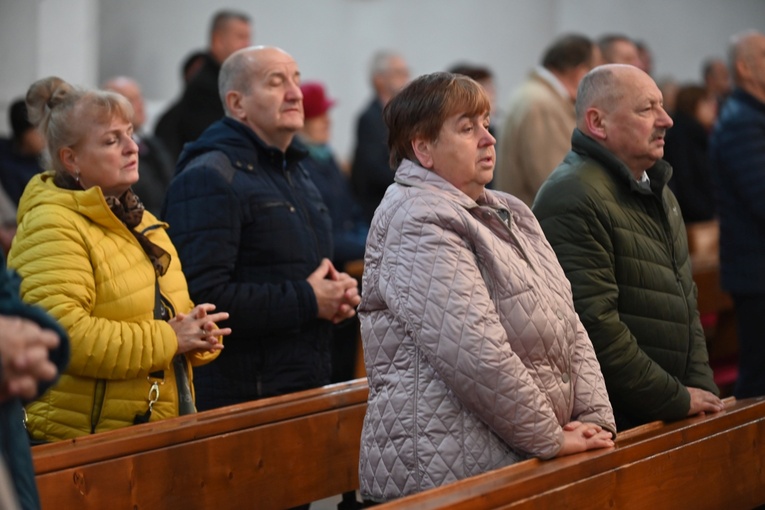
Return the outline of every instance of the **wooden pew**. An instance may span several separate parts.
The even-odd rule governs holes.
[[[405,498],[377,507],[381,510],[488,509],[522,509],[601,508],[654,510],[688,508],[695,509],[747,509],[765,503],[765,398],[727,402],[727,410],[716,415],[696,417],[665,425],[659,422],[619,433],[615,449],[592,451],[548,461],[530,460]]]
[[[282,509],[356,490],[358,486],[358,456],[361,430],[368,391],[365,379],[325,387],[75,439],[33,447],[33,457],[43,510],[78,509],[187,509],[237,508]]]

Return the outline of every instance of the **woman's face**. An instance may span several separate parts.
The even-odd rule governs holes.
[[[328,144],[330,139],[331,130],[330,129],[331,124],[328,112],[323,114],[309,119],[305,119],[302,132],[305,138],[310,142],[316,144]]]
[[[478,198],[488,183],[492,180],[495,163],[495,139],[488,131],[490,117],[488,111],[472,117],[462,113],[451,116],[443,124],[436,141],[426,142],[422,145],[424,152],[418,154],[421,163],[465,193],[474,200]]]
[[[72,147],[71,161],[74,169],[79,170],[80,183],[84,189],[100,185],[105,196],[119,196],[138,181],[138,148],[136,143],[133,139],[133,128],[131,123],[119,117],[113,117],[110,121],[102,123],[96,122],[86,131],[84,137],[76,146]]]

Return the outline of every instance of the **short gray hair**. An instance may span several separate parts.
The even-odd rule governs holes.
[[[626,67],[626,65],[621,64],[600,65],[586,74],[579,83],[575,105],[577,125],[581,125],[584,119],[587,109],[594,105],[600,105],[609,111],[621,97],[621,92],[616,85],[616,79],[614,71],[614,67]]]
[[[398,53],[387,50],[383,50],[374,54],[370,63],[370,78],[373,78],[378,75],[383,74],[388,71],[390,67],[389,63],[392,58],[401,56]]]

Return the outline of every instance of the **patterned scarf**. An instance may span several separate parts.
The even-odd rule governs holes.
[[[145,209],[143,204],[135,193],[129,189],[118,198],[113,196],[106,196],[105,199],[111,210],[128,228],[134,236],[150,259],[152,263],[157,276],[163,276],[166,272],[170,264],[171,258],[170,254],[162,248],[152,242],[143,234],[134,229],[140,224]]]
[[[143,234],[134,230],[140,223],[145,209],[139,197],[129,188],[121,197],[105,196],[106,201],[111,210],[128,229],[138,242],[151,261],[157,276],[163,276],[169,267],[171,259],[170,254],[160,247],[152,242]],[[54,182],[59,188],[77,191],[83,190],[80,182],[67,173],[55,172]]]

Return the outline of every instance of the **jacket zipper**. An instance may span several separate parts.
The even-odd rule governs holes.
[[[297,196],[294,192],[296,189],[292,177],[292,170],[285,168],[283,170],[290,189],[293,190],[292,194],[296,204],[297,204],[305,220],[309,230],[311,232],[316,250],[315,252],[318,256],[318,259],[314,262],[318,265],[321,259],[321,251],[317,235],[313,224],[309,215],[302,196]]]
[[[95,434],[100,416],[102,412],[105,395],[106,381],[102,379],[98,379],[95,381],[93,406],[91,413],[91,434]]]

